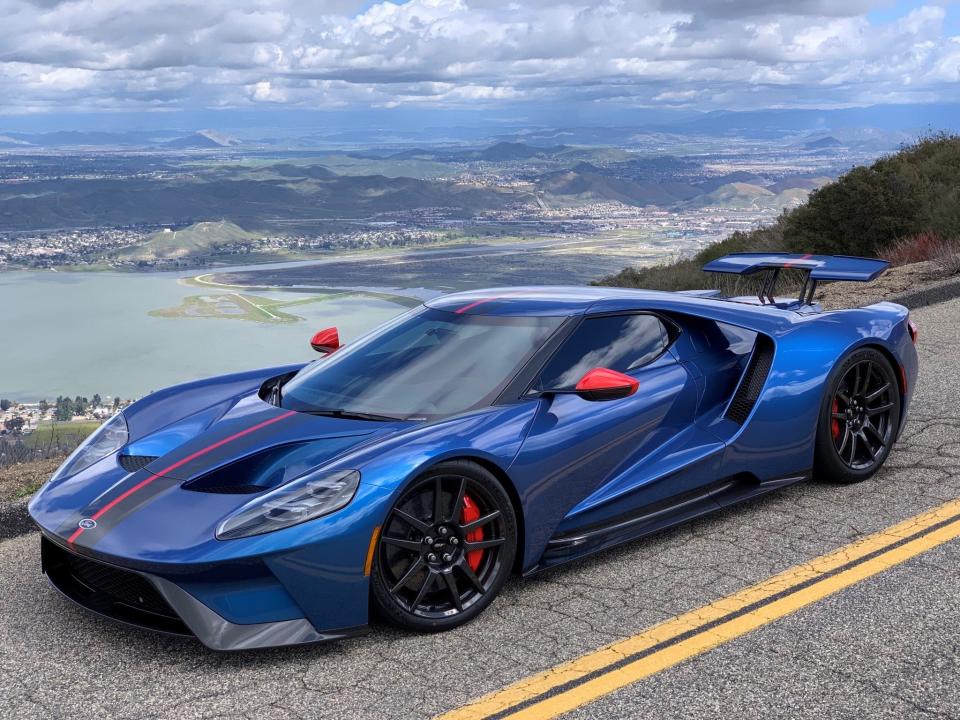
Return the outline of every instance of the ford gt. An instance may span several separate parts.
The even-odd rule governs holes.
[[[373,615],[414,631],[438,631],[460,626],[488,608],[511,574],[531,574],[785,486],[813,478],[842,483],[866,480],[884,463],[904,423],[918,371],[915,328],[903,306],[884,302],[860,308],[825,311],[813,299],[818,281],[871,281],[888,266],[878,259],[788,254],[734,254],[712,261],[703,269],[759,279],[757,296],[728,298],[715,291],[661,292],[602,287],[523,287],[464,292],[433,299],[341,347],[335,327],[318,332],[311,342],[322,355],[311,362],[208,378],[154,392],[116,414],[84,442],[30,501],[29,510],[41,532],[42,570],[56,590],[89,610],[132,625],[194,637],[215,650],[236,650],[338,639],[362,632]],[[805,279],[797,297],[776,296],[777,277],[789,268]]]

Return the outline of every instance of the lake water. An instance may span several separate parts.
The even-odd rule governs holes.
[[[150,391],[182,381],[229,372],[307,360],[317,357],[307,342],[315,330],[336,324],[345,343],[407,308],[403,304],[380,298],[352,295],[294,307],[287,312],[303,317],[305,321],[287,324],[268,324],[228,318],[167,318],[148,315],[151,310],[176,307],[188,296],[221,294],[218,289],[193,287],[177,281],[197,273],[152,273],[148,274],[37,272],[0,272],[0,397],[31,401],[65,395],[140,397]],[[302,293],[252,290],[248,294],[290,300],[304,298]]]

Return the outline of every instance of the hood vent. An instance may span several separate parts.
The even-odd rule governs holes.
[[[265,486],[249,484],[227,484],[223,485],[203,484],[195,482],[185,486],[185,489],[216,494],[250,494],[262,492],[271,488]]]
[[[276,446],[266,448],[211,470],[183,484],[185,490],[221,494],[238,494],[262,492],[280,486],[328,461],[338,453],[357,443],[358,437],[328,438]]]

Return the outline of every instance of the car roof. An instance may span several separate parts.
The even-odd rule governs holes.
[[[635,300],[639,306],[646,300],[677,296],[673,293],[598,286],[544,286],[526,287],[513,287],[491,288],[455,293],[434,298],[426,302],[427,307],[463,314],[495,315],[566,316],[582,314],[589,309],[601,310],[605,300]]]

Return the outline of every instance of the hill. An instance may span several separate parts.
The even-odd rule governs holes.
[[[12,137],[4,135],[0,135],[0,148],[8,148],[25,147],[31,145],[28,142]]]
[[[842,147],[843,143],[835,137],[828,136],[815,140],[804,143],[803,147],[807,149],[827,149],[831,148]]]
[[[639,182],[628,179],[615,177],[605,174],[598,168],[588,163],[580,163],[572,169],[545,174],[538,179],[537,186],[540,191],[565,203],[578,203],[602,201],[614,201],[641,207],[650,205],[665,206],[695,197],[699,191],[691,186],[681,182]]]
[[[626,268],[619,273],[602,279],[596,284],[671,290],[690,289],[707,286],[710,280],[699,270],[706,262],[731,252],[780,251],[869,256],[901,255],[913,245],[931,248],[930,252],[960,254],[960,136],[940,135],[925,138],[868,166],[856,167],[838,179],[813,191],[806,203],[786,212],[772,225],[748,232],[738,232],[688,258],[667,265],[644,268]]]
[[[211,149],[229,147],[239,144],[237,140],[232,139],[210,130],[203,130],[192,134],[165,142],[162,146],[172,149]]]
[[[735,182],[722,185],[712,192],[697,197],[685,205],[689,207],[736,209],[756,209],[769,208],[779,210],[796,207],[807,199],[809,191],[803,188],[791,186],[781,190],[749,183]]]
[[[739,182],[734,182],[722,185],[713,191],[695,199],[691,204],[700,207],[743,208],[766,206],[768,200],[775,198],[776,194],[765,188],[754,184]]]
[[[165,230],[152,234],[145,243],[139,246],[122,250],[115,254],[117,258],[132,261],[148,261],[180,259],[192,256],[208,254],[217,248],[246,241],[259,239],[259,235],[245,231],[235,224],[225,221],[217,222],[200,222],[180,230]]]
[[[0,230],[30,230],[40,228],[148,224],[188,224],[212,217],[223,218],[246,228],[265,228],[278,218],[366,218],[381,212],[407,212],[421,208],[443,208],[450,217],[472,217],[476,212],[504,207],[507,203],[530,201],[529,195],[520,191],[491,189],[447,182],[377,175],[338,176],[323,179],[282,177],[273,172],[222,175],[215,167],[183,177],[153,177],[77,179],[44,179],[33,183],[31,193],[8,197],[0,204]]]
[[[301,165],[289,163],[279,163],[267,167],[268,170],[284,178],[325,179],[336,177],[336,173],[321,165],[312,164],[308,165]]]
[[[529,160],[535,158],[551,158],[555,156],[574,149],[564,145],[559,145],[548,147],[535,146],[520,142],[501,141],[482,149],[458,150],[440,150],[420,148],[413,148],[388,155],[387,159],[430,159],[447,162],[465,162],[480,161],[497,162]]]

